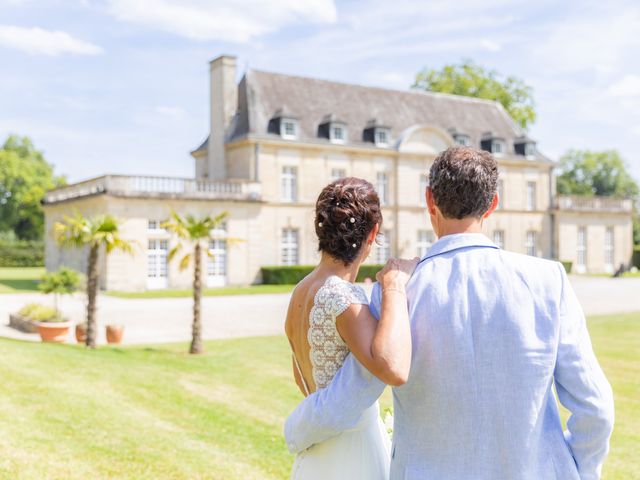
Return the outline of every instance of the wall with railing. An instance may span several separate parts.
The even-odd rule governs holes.
[[[560,210],[577,211],[604,212],[622,212],[624,213],[632,211],[632,200],[628,199],[611,197],[597,196],[590,197],[586,196],[580,196],[558,195],[555,200],[555,207]]]
[[[66,186],[47,192],[44,199],[44,203],[52,203],[104,193],[120,196],[139,197],[161,197],[195,199],[228,200],[250,200],[257,201],[261,199],[261,187],[259,183],[240,180],[215,181],[174,177],[148,176],[108,175]]]

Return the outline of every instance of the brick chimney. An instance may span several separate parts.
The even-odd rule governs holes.
[[[236,81],[236,56],[221,55],[210,62],[210,134],[208,148],[207,168],[208,178],[213,179],[225,179],[227,175],[225,157],[225,140],[228,128],[236,112],[238,92]]]

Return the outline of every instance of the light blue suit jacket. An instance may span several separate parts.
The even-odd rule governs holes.
[[[561,264],[500,250],[482,234],[447,235],[436,242],[421,262],[407,286],[407,292],[413,343],[412,367],[407,384],[393,389],[395,417],[390,480],[547,480],[598,480],[608,450],[614,415],[612,390],[594,355],[584,315]],[[385,387],[350,355],[329,386],[307,397],[285,422],[285,438],[291,452],[301,451],[355,425],[364,409],[375,402]],[[560,401],[571,413],[564,434],[553,389],[554,385]],[[377,318],[380,311],[380,289],[375,286],[370,308]]]

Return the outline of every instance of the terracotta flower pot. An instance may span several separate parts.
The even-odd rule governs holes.
[[[76,339],[79,344],[84,344],[86,341],[87,329],[86,324],[82,323],[78,324],[76,324],[75,329],[75,335]]]
[[[43,342],[64,343],[68,336],[71,325],[71,322],[67,321],[68,322],[38,322],[37,328]]]
[[[122,340],[124,332],[124,325],[106,325],[106,332],[107,342],[110,344],[120,344]]]

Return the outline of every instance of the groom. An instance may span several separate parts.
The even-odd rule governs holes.
[[[608,449],[613,423],[613,400],[611,388],[594,356],[583,312],[560,263],[500,250],[481,233],[482,222],[497,208],[497,164],[489,153],[465,147],[452,147],[438,155],[431,169],[426,204],[438,240],[421,261],[406,288],[413,341],[412,367],[407,384],[393,389],[395,417],[390,480],[598,480]],[[290,452],[298,452],[354,426],[363,410],[375,402],[385,387],[350,355],[330,385],[306,398],[287,420],[285,434]],[[571,413],[564,434],[553,390],[554,386],[560,401]],[[380,317],[380,289],[375,286],[370,307],[375,316]]]

